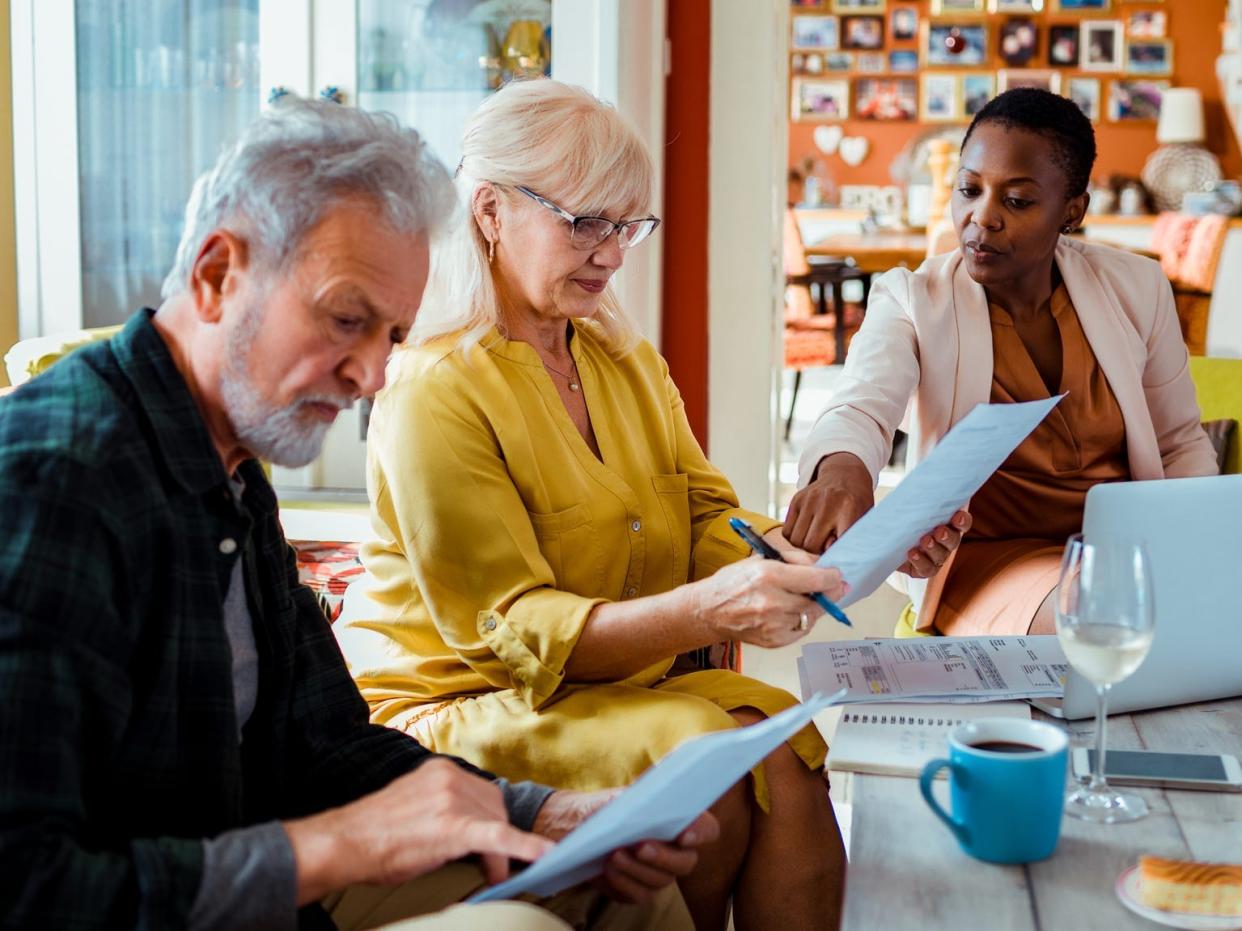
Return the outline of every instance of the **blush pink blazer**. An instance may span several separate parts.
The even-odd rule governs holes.
[[[989,402],[993,374],[991,330],[985,290],[969,277],[959,249],[927,260],[915,271],[895,269],[876,279],[862,326],[853,341],[830,403],[814,426],[799,462],[799,487],[805,486],[821,457],[840,450],[854,453],[865,463],[875,481],[890,455],[894,431],[900,426],[910,434],[908,467],[923,459],[941,437],[977,404]],[[1132,480],[1216,474],[1215,455],[1203,429],[1170,286],[1158,263],[1122,250],[1060,237],[1054,257],[1087,338],[1122,410]],[[923,629],[930,626],[951,561],[932,580],[905,580]]]

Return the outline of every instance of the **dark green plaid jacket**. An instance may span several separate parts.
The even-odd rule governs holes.
[[[200,883],[203,838],[239,826],[305,815],[355,799],[418,765],[428,753],[404,734],[371,723],[314,594],[298,584],[294,557],[279,528],[275,497],[256,461],[239,468],[247,488],[239,511],[198,409],[146,310],[113,339],[80,350],[0,402],[0,924],[5,927],[161,929],[183,927]],[[236,558],[243,558],[260,662],[258,700],[239,747],[235,728],[230,649],[223,623],[223,600]],[[303,925],[328,920],[303,910]]]

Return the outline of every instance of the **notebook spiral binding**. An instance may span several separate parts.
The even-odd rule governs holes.
[[[906,715],[890,715],[886,714],[849,712],[843,715],[844,720],[849,723],[862,724],[885,724],[942,727],[958,726],[967,722],[963,719],[929,717]]]

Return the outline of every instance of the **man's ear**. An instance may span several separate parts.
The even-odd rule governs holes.
[[[500,230],[499,209],[500,205],[497,191],[493,185],[485,182],[479,185],[474,191],[471,201],[471,210],[475,221],[487,240],[494,243],[498,239]]]
[[[236,291],[248,263],[248,252],[245,241],[228,231],[223,229],[211,232],[203,241],[190,272],[189,290],[193,297],[196,310],[201,319],[207,322],[218,322],[223,312],[223,300]]]

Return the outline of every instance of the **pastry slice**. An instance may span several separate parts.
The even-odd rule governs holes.
[[[1150,907],[1173,912],[1225,916],[1242,916],[1242,865],[1218,864],[1176,860],[1143,855],[1139,862],[1139,895],[1142,902]]]

